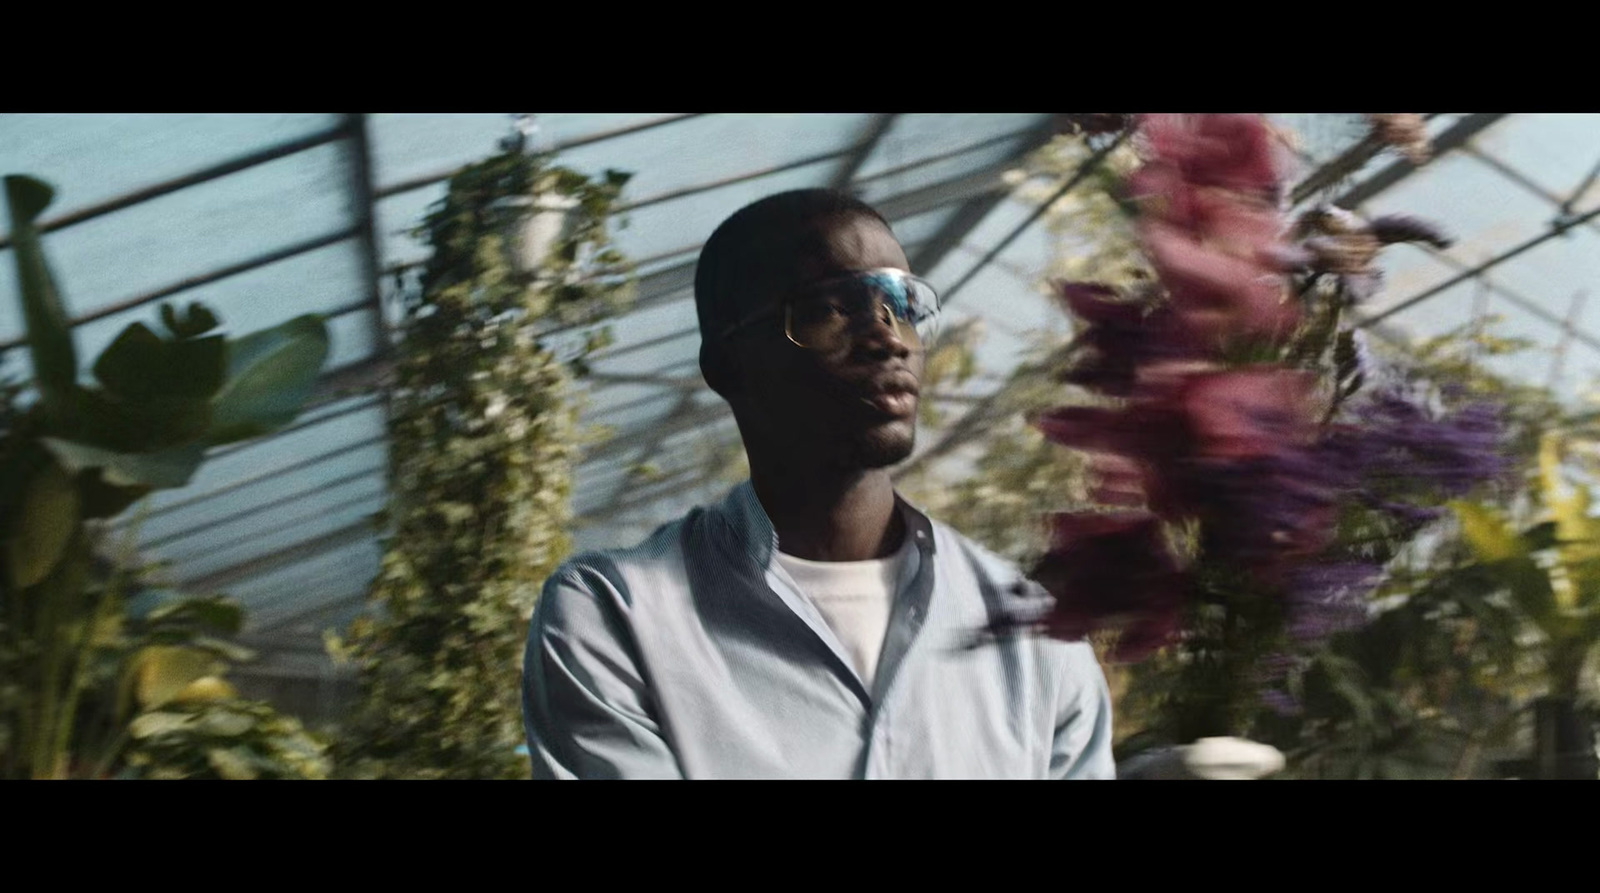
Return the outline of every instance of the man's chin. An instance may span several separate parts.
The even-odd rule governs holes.
[[[861,469],[874,469],[891,467],[904,461],[911,456],[915,445],[915,426],[898,424],[881,428],[865,433],[854,442],[852,453],[852,464]]]

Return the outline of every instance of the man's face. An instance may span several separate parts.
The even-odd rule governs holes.
[[[733,335],[725,345],[736,361],[737,391],[732,396],[741,413],[748,449],[780,452],[772,457],[791,465],[822,463],[850,471],[886,467],[908,458],[914,445],[918,389],[925,359],[922,351],[900,339],[887,321],[862,319],[851,327],[851,336],[837,349],[819,350],[799,347],[786,336],[784,315],[780,311]],[[905,254],[890,232],[876,220],[855,215],[810,223],[792,256],[768,257],[765,272],[741,298],[741,313],[755,313],[815,283],[846,273],[883,268],[909,270]]]

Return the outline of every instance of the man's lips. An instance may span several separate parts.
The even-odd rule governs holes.
[[[909,375],[895,375],[870,383],[859,396],[861,401],[882,415],[902,419],[911,417],[915,413],[919,392],[919,388],[915,378]]]

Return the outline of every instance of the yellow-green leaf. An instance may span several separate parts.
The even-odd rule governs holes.
[[[1460,521],[1463,534],[1469,545],[1482,563],[1495,574],[1508,589],[1521,611],[1547,635],[1559,636],[1563,622],[1550,575],[1533,560],[1526,544],[1513,528],[1492,510],[1484,506],[1458,501],[1451,504]]]
[[[130,723],[129,733],[133,739],[142,739],[185,729],[193,724],[193,717],[185,714],[165,712],[154,712],[140,715]]]
[[[147,708],[158,707],[175,699],[178,694],[195,681],[215,674],[220,668],[220,662],[210,653],[196,649],[178,646],[150,646],[142,650],[137,660],[138,669],[136,693],[141,705]]]
[[[207,750],[207,759],[211,766],[226,780],[253,780],[258,778],[258,773],[247,756],[234,749],[212,748]]]
[[[209,712],[198,721],[195,729],[204,735],[220,737],[233,737],[247,733],[257,722],[250,716],[228,710],[214,710]]]
[[[59,562],[79,525],[80,505],[79,491],[72,477],[56,462],[50,460],[27,482],[19,512],[12,521],[7,536],[7,562],[13,588],[20,589],[35,585],[46,578]]]
[[[173,700],[180,703],[194,703],[227,700],[237,697],[237,691],[227,682],[214,674],[194,680],[174,695]]]
[[[1464,537],[1480,560],[1489,563],[1527,557],[1528,553],[1525,545],[1514,529],[1489,508],[1471,503],[1457,501],[1450,503],[1460,522]]]

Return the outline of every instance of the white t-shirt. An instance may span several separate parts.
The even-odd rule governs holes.
[[[797,585],[802,594],[810,598],[841,642],[869,690],[872,685],[894,598],[916,575],[917,553],[910,532],[896,554],[884,559],[850,562],[817,562],[779,553],[776,559]]]

